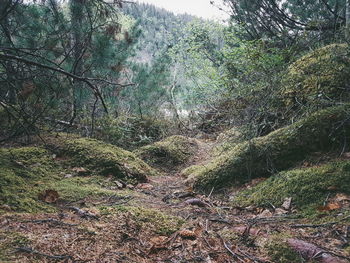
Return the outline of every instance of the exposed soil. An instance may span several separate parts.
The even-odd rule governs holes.
[[[230,193],[201,195],[192,191],[178,171],[173,171],[167,175],[150,178],[150,183],[140,184],[132,190],[117,190],[115,195],[98,200],[84,199],[76,203],[60,204],[58,213],[50,214],[14,214],[10,213],[0,216],[0,249],[10,248],[7,255],[10,260],[4,262],[134,262],[140,263],[169,262],[177,263],[184,262],[218,262],[288,262],[272,260],[265,246],[273,236],[281,234],[309,242],[321,247],[326,251],[331,251],[333,255],[344,256],[333,262],[349,262],[343,249],[349,244],[350,228],[346,220],[331,224],[306,226],[307,220],[300,218],[297,209],[284,209],[273,207],[266,209],[250,207],[231,207],[230,202]],[[181,220],[181,226],[175,231],[156,230],[158,221],[152,221],[152,214],[140,219],[127,209],[123,210],[120,206],[139,207],[177,217]],[[209,157],[210,148],[214,147],[214,142],[199,141],[199,151],[187,165],[204,164]],[[342,210],[326,212],[323,217],[334,215],[334,220],[340,219]],[[77,207],[90,214],[79,214],[79,210],[73,211],[71,207]],[[313,260],[321,263],[320,255],[315,254]],[[125,191],[130,194],[125,196]]]

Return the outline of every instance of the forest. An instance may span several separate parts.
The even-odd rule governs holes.
[[[303,262],[342,263],[350,262],[350,0],[226,0],[206,1],[229,16],[228,20],[205,19],[189,14],[178,14],[155,5],[125,0],[0,0],[0,262],[31,262],[222,263],[240,262],[255,263],[299,263]]]

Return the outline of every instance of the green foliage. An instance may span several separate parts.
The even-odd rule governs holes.
[[[176,166],[184,164],[193,155],[197,148],[197,144],[195,140],[182,136],[172,136],[160,141],[155,143],[151,145],[145,146],[134,151],[135,154],[146,162],[157,167],[161,168],[162,170],[167,169],[172,169]]]
[[[110,115],[97,119],[97,125],[100,129],[95,133],[95,138],[99,139],[117,146],[130,150],[152,143],[167,136],[170,132],[173,126],[170,122],[164,119],[156,119],[148,117],[141,118],[132,116],[123,116],[116,118],[112,118]]]
[[[229,150],[206,165],[192,172],[191,179],[195,181],[195,187],[202,189],[210,189],[214,186],[217,188],[226,187],[230,184],[235,184],[248,181],[253,178],[269,176],[277,171],[284,170],[293,167],[299,162],[303,160],[310,154],[314,152],[324,152],[338,147],[343,140],[345,136],[349,136],[349,127],[347,123],[343,123],[348,117],[349,112],[347,111],[348,105],[345,105],[321,110],[304,119],[284,128],[275,131],[266,136],[253,139],[253,140],[241,143]],[[344,124],[341,126],[337,126],[339,122]]]
[[[240,192],[234,200],[234,203],[245,206],[253,205],[262,206],[268,206],[268,204],[274,204],[276,207],[281,206],[285,198],[292,197],[293,203],[299,208],[303,209],[322,205],[324,201],[330,193],[335,194],[335,192],[349,194],[350,192],[350,162],[346,161],[339,161],[316,167],[292,170],[279,173],[271,177],[265,181],[250,189]],[[336,189],[333,191],[328,189]]]

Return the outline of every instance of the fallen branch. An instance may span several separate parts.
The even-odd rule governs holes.
[[[87,211],[85,211],[79,208],[75,207],[70,207],[68,208],[76,212],[80,217],[85,218],[89,218],[98,220],[99,218],[98,216]]]
[[[340,220],[332,222],[321,224],[301,224],[289,225],[293,228],[311,228],[326,227],[331,226],[337,224],[338,224],[342,221],[346,220],[350,218],[350,216],[346,216],[348,217],[345,217]]]
[[[69,259],[73,260],[73,257],[68,255],[51,255],[43,253],[42,253],[31,248],[25,247],[19,247],[15,249],[17,250],[15,251],[19,252],[26,253],[38,256],[42,256],[50,259],[61,260],[65,260]]]
[[[329,252],[310,243],[308,243],[302,240],[294,239],[288,239],[287,242],[290,247],[299,253],[306,260],[315,260],[322,263],[345,263],[349,262],[350,258],[335,254],[336,253],[330,252]],[[342,259],[347,259],[346,261]]]

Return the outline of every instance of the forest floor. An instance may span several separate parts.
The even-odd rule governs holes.
[[[200,195],[185,184],[185,180],[177,169],[161,176],[151,177],[149,183],[138,184],[135,188],[116,190],[115,195],[97,199],[88,197],[75,203],[59,204],[57,213],[34,214],[18,214],[8,213],[0,216],[0,249],[12,247],[9,253],[10,262],[133,262],[141,263],[164,262],[214,262],[303,262],[288,257],[283,246],[278,247],[281,239],[292,235],[293,240],[302,240],[321,248],[321,253],[316,248],[309,257],[318,262],[349,262],[340,248],[349,243],[350,226],[341,222],[333,222],[325,224],[309,224],[308,219],[303,218],[291,207],[264,209],[253,207],[232,207],[230,200],[231,193]],[[208,152],[214,147],[215,141],[199,141],[199,148],[196,155],[186,165],[204,165],[208,158]],[[324,261],[324,254],[326,250],[332,255],[338,255],[338,261]]]

